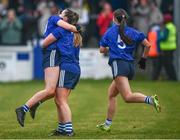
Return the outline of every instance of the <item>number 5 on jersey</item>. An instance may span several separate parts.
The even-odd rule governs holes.
[[[126,44],[122,41],[120,35],[118,35],[117,44],[118,44],[118,48],[123,49],[127,48],[126,47]]]

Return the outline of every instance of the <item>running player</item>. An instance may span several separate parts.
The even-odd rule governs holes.
[[[144,34],[132,28],[127,26],[126,21],[127,23],[128,16],[125,10],[121,9],[117,9],[113,14],[114,15],[113,22],[116,24],[110,28],[103,36],[100,42],[100,51],[101,53],[105,53],[109,51],[109,64],[112,68],[113,80],[109,88],[108,93],[108,103],[107,118],[105,122],[101,124],[97,125],[97,126],[100,130],[109,131],[110,131],[110,127],[116,110],[116,98],[119,92],[126,103],[145,103],[154,106],[157,111],[160,112],[160,107],[157,96],[156,95],[152,96],[147,96],[137,92],[133,93],[132,92],[128,80],[132,79],[134,75],[134,62],[133,53],[139,43],[140,43],[145,46],[143,55],[138,64],[141,69],[145,69],[146,67],[146,61],[151,44],[148,42]]]
[[[23,127],[24,125],[25,116],[26,112],[30,111],[30,114],[33,119],[35,118],[35,113],[37,108],[41,103],[41,102],[53,97],[54,97],[54,95],[58,79],[59,75],[59,71],[60,57],[59,51],[57,51],[57,49],[56,42],[51,44],[50,44],[47,49],[42,49],[43,55],[43,65],[45,76],[45,89],[38,92],[25,103],[26,104],[16,109],[17,119],[20,125]],[[77,32],[77,31],[76,27],[64,21],[67,21],[67,15],[65,15],[65,11],[67,10],[65,10],[59,15],[54,15],[52,16],[48,19],[47,28],[44,34],[44,37],[46,37],[55,29],[59,26],[71,31]]]
[[[59,116],[58,120],[59,120],[58,128],[51,134],[56,136],[63,135],[70,136],[74,135],[71,116],[71,111],[68,104],[68,98],[70,94],[72,89],[74,89],[78,82],[80,77],[79,55],[80,48],[82,45],[82,38],[80,34],[81,33],[73,33],[60,27],[59,27],[49,35],[44,41],[44,45],[47,46],[51,43],[57,40],[57,45],[61,55],[60,68],[60,74],[59,78],[58,87],[56,91],[55,100],[58,112],[59,112],[58,116]],[[74,17],[75,18],[70,18],[68,19],[68,23],[72,24],[76,24],[78,22],[79,16],[79,15],[75,13],[70,10],[68,10],[67,17],[73,13]]]

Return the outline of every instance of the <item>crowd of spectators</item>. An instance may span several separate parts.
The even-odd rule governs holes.
[[[126,10],[130,16],[129,21],[130,26],[132,26],[145,33],[152,45],[149,56],[152,61],[151,67],[152,69],[151,79],[156,80],[159,78],[161,67],[165,67],[165,69],[170,80],[176,80],[176,75],[175,70],[173,66],[173,53],[176,47],[175,41],[175,28],[173,24],[173,0],[106,0],[42,0],[0,0],[0,46],[9,45],[25,45],[29,40],[33,42],[35,41],[38,42],[42,40],[43,34],[45,30],[48,18],[52,15],[58,14],[60,10],[67,8],[71,9],[79,14],[79,24],[84,27],[85,31],[83,34],[83,48],[92,47],[98,47],[98,43],[101,37],[112,24],[113,16],[113,11],[118,8],[122,8]],[[138,47],[136,52],[136,56],[140,55],[142,51],[142,47]],[[171,17],[168,23],[165,24],[164,17]],[[173,44],[169,41],[173,39],[174,41],[174,47]],[[171,38],[167,35],[171,33]],[[166,37],[162,37],[163,33]],[[171,48],[166,48],[167,45]],[[172,37],[173,33],[174,37]]]
[[[112,24],[112,14],[114,9],[121,8],[127,10],[130,15],[131,19],[130,24],[146,34],[147,34],[150,27],[155,24],[161,24],[163,19],[163,13],[168,12],[172,14],[173,11],[172,8],[173,3],[172,0],[168,0],[164,1],[160,0],[98,0],[100,1],[94,0],[8,0],[0,0],[0,44],[9,45],[26,44],[27,40],[31,40],[35,39],[39,40],[43,35],[46,25],[47,20],[49,16],[58,13],[59,9],[70,8],[75,11],[80,15],[79,24],[83,26],[86,31],[84,34],[84,47],[97,47],[98,41],[102,35]]]

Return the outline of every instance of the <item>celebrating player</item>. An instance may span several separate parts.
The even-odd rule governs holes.
[[[134,62],[133,53],[139,43],[140,43],[145,46],[143,55],[138,64],[141,69],[145,69],[146,67],[146,61],[151,44],[146,39],[144,34],[132,28],[127,26],[126,21],[127,23],[128,16],[125,10],[121,9],[117,9],[113,14],[114,15],[113,22],[116,24],[110,28],[103,36],[100,42],[100,52],[103,53],[107,53],[109,50],[109,64],[112,68],[113,80],[109,88],[108,93],[108,103],[107,118],[105,122],[96,126],[101,130],[108,131],[110,131],[110,127],[116,110],[116,98],[119,93],[120,93],[125,102],[130,103],[145,103],[154,106],[157,111],[160,112],[160,107],[158,99],[156,95],[152,96],[146,96],[141,93],[136,92],[132,93],[128,80],[132,79],[134,75]]]
[[[79,55],[80,48],[82,45],[82,38],[80,34],[81,33],[76,33],[72,34],[71,32],[60,27],[59,27],[51,33],[44,41],[44,45],[47,46],[51,43],[57,40],[57,46],[59,50],[61,55],[60,64],[60,74],[58,83],[58,87],[56,91],[55,100],[57,108],[59,115],[58,113],[59,118],[58,119],[59,121],[58,128],[51,134],[56,136],[63,135],[70,136],[74,135],[72,124],[71,113],[71,111],[68,104],[68,97],[70,94],[72,89],[74,89],[78,82],[80,77]],[[67,15],[67,17],[71,17],[70,15],[74,16],[74,18],[68,18],[67,22],[74,25],[78,22],[79,16],[79,15],[75,13],[70,10],[68,10]]]
[[[38,92],[25,103],[26,104],[16,109],[17,119],[20,125],[23,127],[24,125],[25,116],[26,112],[30,111],[30,114],[33,119],[35,118],[35,113],[37,108],[40,104],[41,102],[53,97],[54,97],[56,87],[59,75],[59,71],[60,57],[59,51],[57,49],[56,42],[51,44],[45,49],[43,49],[43,66],[45,74],[45,89]],[[46,37],[54,30],[59,26],[63,27],[65,29],[72,31],[77,32],[77,31],[76,27],[64,21],[67,21],[67,16],[68,10],[64,10],[60,15],[56,15],[52,16],[48,19],[47,28],[45,32],[44,37]],[[73,18],[71,17],[69,17],[69,18]]]

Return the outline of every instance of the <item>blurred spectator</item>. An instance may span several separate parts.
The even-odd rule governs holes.
[[[22,34],[22,43],[25,44],[27,43],[27,40],[32,40],[33,38],[37,38],[38,36],[38,26],[37,26],[39,15],[37,11],[28,10],[24,9],[26,10],[21,12],[23,13],[19,16],[19,18],[21,21],[23,25]]]
[[[97,5],[97,1],[96,2],[97,6],[98,4],[98,8],[99,8],[97,12],[99,13],[102,12],[105,2],[106,3],[108,2],[105,0],[100,0],[98,3]]]
[[[137,28],[135,25],[135,22],[134,22],[137,18],[136,12],[136,8],[138,4],[138,0],[129,0],[129,4],[130,10],[129,8],[130,14],[131,17],[132,15],[132,18],[128,20],[131,20],[131,25]]]
[[[160,10],[157,5],[156,1],[155,1],[151,3],[151,12],[150,16],[149,23],[150,26],[158,24],[159,26],[163,21],[163,16]]]
[[[71,2],[74,0],[53,0],[54,4],[55,2],[56,4],[60,9],[64,9],[71,6]]]
[[[50,2],[49,4],[50,10],[51,15],[57,15],[60,10],[54,2]]]
[[[41,16],[38,21],[38,25],[39,33],[40,36],[43,36],[46,26],[48,18],[51,16],[50,10],[48,6],[48,3],[43,0],[42,0],[38,3],[37,8],[38,12],[39,11]]]
[[[89,22],[89,14],[88,7],[87,3],[84,3],[83,0],[74,0],[73,2],[72,0],[71,8],[73,11],[79,14],[79,19],[78,24],[86,26]]]
[[[18,18],[16,18],[16,15],[14,10],[9,10],[6,18],[4,18],[1,22],[0,26],[0,30],[2,34],[1,39],[1,43],[5,45],[12,45],[21,44],[21,34],[22,24]]]
[[[173,15],[173,0],[162,0],[161,9],[163,13],[171,13],[169,14]]]
[[[154,1],[157,5],[158,8],[162,7],[161,6],[162,0],[154,0]]]
[[[170,14],[166,14],[165,16],[164,14],[164,22],[165,24],[163,28],[161,29],[160,34],[159,41],[160,39],[160,47],[161,53],[160,51],[161,62],[155,78],[155,80],[157,80],[159,76],[161,69],[161,67],[164,67],[168,76],[168,79],[171,80],[177,80],[176,73],[173,64],[173,54],[176,49],[176,28],[172,21],[172,16]]]
[[[112,5],[113,10],[115,10],[119,8],[125,9],[127,12],[129,10],[128,5],[129,7],[128,0],[110,0]]]
[[[89,19],[89,6],[87,2],[88,1],[80,0],[73,0],[71,4],[71,9],[75,12],[79,14],[79,19],[78,24],[82,25],[84,28],[85,32],[83,34],[83,44],[86,48],[87,44],[87,43],[89,39],[88,33],[89,33],[88,29]]]
[[[5,0],[0,0],[0,3],[6,7],[8,6],[9,1]]]
[[[151,47],[149,53],[149,57],[152,63],[150,64],[152,64],[151,77],[152,80],[157,80],[157,74],[159,70],[160,63],[161,63],[159,55],[160,49],[159,42],[158,38],[160,30],[160,26],[158,25],[153,25],[150,29],[150,31],[148,33],[148,39],[151,45]]]
[[[0,22],[5,14],[6,16],[6,10],[3,4],[1,2],[0,5]]]
[[[135,7],[131,7],[134,9],[132,10],[131,10],[134,22],[134,26],[139,30],[145,33],[146,35],[147,33],[149,28],[150,12],[151,12],[150,9],[151,11],[150,7],[151,9],[149,2],[149,0],[139,0],[137,4],[136,3],[132,5]]]
[[[28,40],[33,38],[35,39],[43,35],[46,25],[47,20],[50,15],[54,15],[58,13],[59,8],[70,8],[79,14],[80,16],[79,24],[83,25],[85,27],[85,31],[83,37],[84,42],[84,46],[96,46],[94,39],[96,40],[98,35],[98,37],[102,36],[111,24],[112,18],[112,9],[121,8],[126,9],[127,11],[131,10],[131,15],[134,19],[130,22],[135,24],[133,25],[145,33],[147,33],[150,25],[159,24],[162,20],[162,15],[158,7],[162,4],[163,9],[166,9],[166,11],[172,11],[172,0],[163,1],[161,0],[122,0],[124,1],[116,0],[98,0],[100,1],[94,0],[30,0],[0,0],[0,14],[1,12],[0,20],[1,22],[3,15],[7,14],[6,13],[6,7],[15,9],[17,16],[20,20],[22,24],[22,41],[24,45]],[[128,8],[130,4],[130,9]]]
[[[103,9],[99,15],[98,14],[97,22],[96,22],[99,29],[99,36],[101,37],[106,31],[110,26],[112,22],[113,16],[112,8],[110,4],[108,3],[104,3],[103,8]]]

